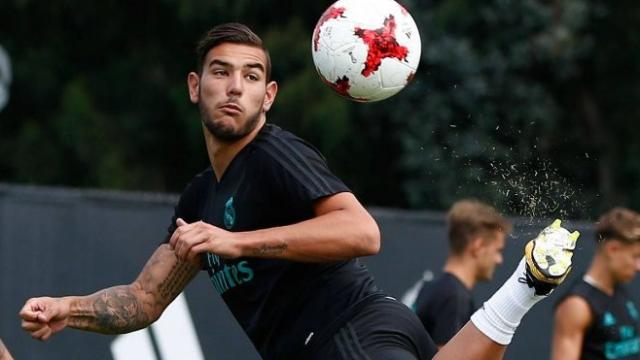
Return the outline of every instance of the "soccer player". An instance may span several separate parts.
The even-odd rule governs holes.
[[[588,359],[640,359],[640,326],[638,308],[623,284],[632,280],[640,267],[640,214],[625,208],[614,208],[600,217],[595,226],[597,246],[592,262],[586,274],[573,285],[565,296],[559,300],[555,310],[555,320],[552,351],[552,358],[557,360]]]
[[[413,307],[425,328],[438,347],[442,347],[447,342],[468,322],[475,308],[471,291],[478,281],[491,281],[496,266],[502,263],[502,254],[505,244],[505,238],[512,230],[512,224],[492,207],[478,200],[466,199],[455,202],[447,214],[448,236],[450,252],[441,275],[432,281],[424,282]]]
[[[329,171],[324,159],[315,148],[292,134],[266,122],[266,114],[274,102],[278,88],[272,79],[269,55],[260,38],[244,25],[233,23],[216,26],[207,33],[197,48],[197,69],[186,77],[190,100],[199,106],[210,167],[195,177],[185,189],[176,207],[165,242],[158,247],[135,281],[127,285],[111,287],[87,296],[29,298],[20,312],[23,328],[35,338],[44,340],[66,327],[111,334],[130,332],[150,325],[201,269],[207,272],[211,282],[264,359],[429,359],[437,349],[413,312],[378,289],[366,269],[355,258],[378,253],[380,245],[380,234],[375,221],[343,183]],[[532,272],[547,255],[554,256],[564,272],[568,271],[576,237],[555,223],[533,241],[527,264],[523,260],[511,279],[474,316],[469,324],[437,356],[444,359],[497,359],[501,357],[521,318],[533,304],[544,297],[534,294],[541,284],[548,290],[554,275],[544,271]],[[563,241],[548,243],[546,232],[559,234]],[[535,245],[549,243],[557,252],[549,255],[548,247]]]
[[[0,360],[13,360],[13,358],[1,339],[0,340]]]

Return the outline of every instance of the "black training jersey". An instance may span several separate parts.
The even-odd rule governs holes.
[[[469,320],[474,310],[473,298],[471,293],[455,275],[445,272],[437,278],[432,281],[424,282],[413,306],[414,310],[422,322],[425,328],[436,344],[441,345],[447,343]]]
[[[251,258],[224,259],[208,252],[203,260],[213,286],[220,294],[264,359],[284,359],[295,358],[298,351],[334,319],[344,317],[345,312],[366,298],[378,292],[368,271],[355,260],[327,263],[301,263],[283,260]],[[314,214],[313,202],[320,198],[350,190],[329,171],[322,155],[309,144],[292,134],[268,123],[260,131],[256,138],[238,153],[229,165],[221,179],[217,179],[210,168],[195,177],[183,192],[168,230],[170,236],[176,228],[175,221],[179,216],[190,222],[201,220],[229,231],[248,231],[292,224],[312,218]]]
[[[557,305],[569,296],[578,296],[586,300],[590,308],[593,320],[585,334],[581,354],[581,359],[640,359],[640,340],[639,335],[640,327],[638,310],[623,286],[617,287],[612,297],[608,295],[585,281],[581,279],[572,285],[571,289],[559,300]]]

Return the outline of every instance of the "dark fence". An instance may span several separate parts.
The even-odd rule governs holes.
[[[66,330],[44,343],[33,340],[21,330],[17,313],[27,298],[44,295],[58,296],[91,293],[98,289],[132,281],[156,247],[164,238],[176,197],[171,195],[0,185],[0,336],[18,359],[164,359],[258,359],[255,351],[204,275],[197,277],[187,289],[180,303],[171,307],[172,312],[148,329],[123,337],[100,335],[73,330]],[[380,224],[383,236],[383,251],[377,256],[363,259],[382,288],[400,299],[423,275],[426,269],[438,273],[445,260],[447,252],[443,214],[382,209],[370,209]],[[525,318],[507,353],[506,359],[539,359],[548,357],[552,316],[552,305],[561,290],[534,308]],[[511,273],[521,256],[524,244],[550,220],[514,219],[516,225],[514,235],[508,240],[503,265],[497,270],[494,282],[477,286],[475,294],[477,304],[488,297]],[[592,234],[586,223],[568,222],[567,227],[579,229],[583,234],[576,256],[576,268],[570,280],[574,279],[588,264],[593,251]],[[637,294],[638,286],[634,282],[631,290]]]

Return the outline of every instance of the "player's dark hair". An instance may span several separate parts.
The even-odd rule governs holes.
[[[238,23],[226,23],[215,26],[200,39],[196,48],[197,62],[197,70],[198,74],[202,74],[204,60],[208,52],[213,48],[223,43],[230,43],[247,45],[259,48],[264,51],[266,59],[266,80],[268,83],[271,79],[271,62],[269,52],[265,47],[261,38],[245,25]]]
[[[621,207],[617,207],[610,210],[601,216],[595,226],[596,233],[595,234],[597,243],[602,243],[609,240],[617,240],[628,244],[640,242],[640,214],[632,210]]]
[[[506,235],[512,231],[512,224],[492,207],[480,201],[473,199],[465,199],[457,202],[452,206],[447,215],[448,232],[450,249],[452,253],[458,255],[462,254],[472,239],[477,236],[483,236],[489,233],[497,230],[502,232]]]

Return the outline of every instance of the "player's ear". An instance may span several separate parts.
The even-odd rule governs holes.
[[[194,72],[190,72],[187,79],[189,95],[190,100],[193,104],[198,103],[199,99],[199,86],[200,78],[198,74]]]
[[[484,239],[480,236],[474,236],[470,241],[468,245],[469,250],[470,250],[472,255],[477,255],[481,249],[482,249],[485,244],[485,243]]]
[[[278,89],[277,83],[274,81],[270,81],[266,86],[266,93],[264,98],[262,110],[266,113],[270,109],[272,105],[275,100]]]
[[[620,242],[615,240],[608,240],[602,245],[604,252],[608,255],[613,255],[617,253],[621,250],[622,247]]]

